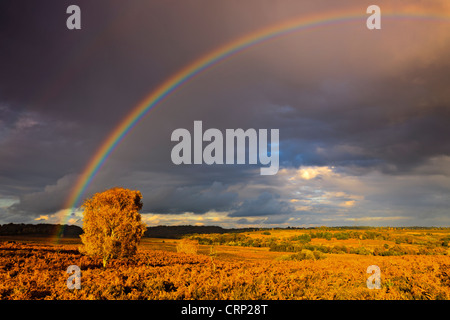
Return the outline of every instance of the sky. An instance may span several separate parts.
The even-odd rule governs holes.
[[[394,226],[450,226],[450,20],[394,18],[384,17],[382,12],[450,16],[450,3],[446,0],[344,0],[340,1],[266,0],[227,1],[189,0],[139,1],[99,0],[95,1],[1,0],[0,10],[0,223],[59,223],[65,219],[71,224],[82,225],[82,210],[63,207],[77,180],[99,147],[125,116],[155,88],[192,61],[221,46],[252,32],[293,19],[324,13],[360,10],[363,16],[368,6],[375,4],[381,8],[381,30],[368,30],[365,20],[329,24],[279,37],[250,48],[197,75],[146,115],[112,152],[85,191],[82,199],[116,186],[142,191],[143,199],[142,219],[148,225],[215,225],[227,227]],[[279,129],[279,168],[277,175],[260,175],[260,165],[175,165],[171,160],[171,150],[177,143],[170,140],[173,130],[184,127],[192,133],[195,120],[202,121],[204,129]],[[73,3],[81,8],[81,30],[68,30],[66,8]]]

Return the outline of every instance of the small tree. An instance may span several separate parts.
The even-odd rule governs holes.
[[[102,257],[104,268],[110,258],[123,258],[131,256],[135,254],[137,250],[137,246],[146,228],[145,224],[141,220],[139,212],[142,208],[142,194],[138,191],[134,191],[122,188],[114,188],[100,193],[96,193],[92,198],[86,200],[83,205],[84,210],[83,215],[83,229],[84,233],[80,236],[84,245],[81,251],[86,254]]]

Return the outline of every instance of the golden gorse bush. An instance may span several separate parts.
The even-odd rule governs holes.
[[[182,253],[191,254],[195,255],[198,251],[199,245],[198,241],[185,238],[183,238],[183,239],[179,241],[176,247],[177,248],[177,252]]]

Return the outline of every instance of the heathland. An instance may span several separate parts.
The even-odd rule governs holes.
[[[126,259],[112,259],[104,269],[101,258],[88,257],[78,252],[81,245],[79,238],[61,238],[57,244],[53,238],[12,235],[0,237],[0,299],[263,299],[450,299],[450,228],[330,228],[322,227],[306,229],[247,230],[217,233],[185,234],[182,239],[142,238],[136,256]],[[66,271],[70,265],[77,265],[81,271],[81,289],[68,289],[67,282],[69,275]],[[373,264],[380,268],[381,288],[369,289],[366,282],[371,275],[367,273],[367,268]]]

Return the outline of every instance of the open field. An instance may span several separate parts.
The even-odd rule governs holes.
[[[211,234],[189,237],[203,243],[208,239],[218,241],[199,245],[197,255],[177,252],[177,245],[184,240],[146,238],[142,239],[137,256],[124,260],[112,260],[103,269],[101,259],[81,255],[77,249],[81,244],[80,239],[63,239],[57,244],[50,238],[20,236],[0,239],[0,299],[263,299],[450,299],[450,259],[447,240],[450,234],[449,229],[361,230],[313,230],[270,230],[221,235]],[[367,267],[376,264],[381,270],[381,289],[367,289],[366,281],[370,274],[366,273]],[[69,276],[66,272],[69,265],[78,265],[81,270],[81,289],[68,289],[66,283]]]

